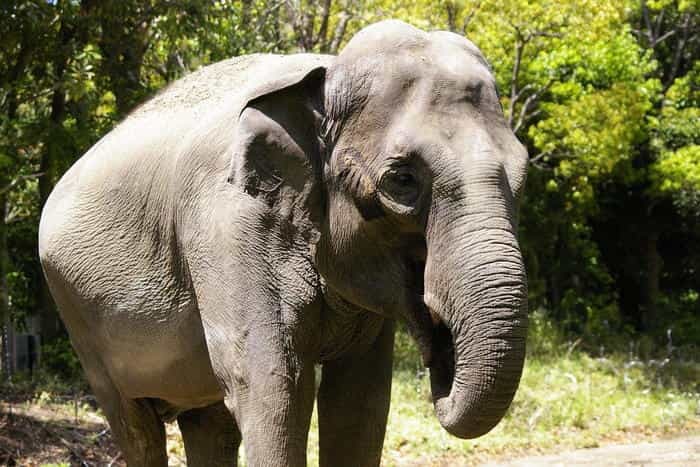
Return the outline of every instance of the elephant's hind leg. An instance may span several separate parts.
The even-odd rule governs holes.
[[[150,399],[132,399],[125,397],[114,383],[98,355],[83,339],[72,337],[88,335],[87,333],[73,332],[75,323],[64,319],[68,327],[74,347],[81,361],[87,378],[98,402],[109,423],[111,431],[129,467],[167,467],[166,438],[164,424],[154,407]]]
[[[101,378],[98,382],[95,378],[88,377],[92,386],[98,401],[108,420],[112,432],[118,444],[127,463],[131,467],[167,467],[166,441],[164,425],[149,399],[124,399],[109,381]]]
[[[177,421],[183,437],[188,467],[203,467],[236,466],[238,450],[241,440],[241,435],[234,419],[222,401],[210,406],[190,410],[179,415]]]

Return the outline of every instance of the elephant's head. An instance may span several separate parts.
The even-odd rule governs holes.
[[[373,25],[358,33],[329,67],[320,67],[252,100],[241,115],[245,147],[264,147],[266,159],[248,157],[245,163],[259,164],[254,177],[242,170],[248,192],[266,197],[277,213],[288,219],[287,227],[313,243],[316,266],[332,294],[360,308],[406,320],[430,370],[435,411],[443,427],[456,436],[467,438],[487,433],[502,418],[516,391],[524,362],[526,330],[526,278],[516,235],[517,203],[525,180],[527,153],[505,122],[490,68],[476,46],[460,36],[445,32],[426,33],[401,22],[389,21]]]

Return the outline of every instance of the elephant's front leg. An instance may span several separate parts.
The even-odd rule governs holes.
[[[322,378],[318,396],[319,433],[320,445],[320,467],[341,466],[379,466],[390,403],[394,334],[394,321],[386,320],[374,345],[365,353],[328,362],[323,365]]]
[[[267,466],[278,466],[301,467],[306,466],[307,439],[314,398],[314,371],[313,362],[305,362],[292,347],[283,325],[273,325],[273,327],[261,327],[250,330],[244,343],[245,351],[238,355],[238,361],[228,363],[225,367],[230,369],[225,378],[226,404],[233,413],[240,427],[247,464],[252,467]]]

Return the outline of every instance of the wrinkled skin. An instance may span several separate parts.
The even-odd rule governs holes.
[[[48,282],[90,382],[130,465],[166,465],[163,420],[177,419],[182,430],[189,465],[234,465],[239,443],[244,440],[248,465],[305,466],[307,434],[314,398],[318,398],[321,465],[378,466],[389,407],[394,321],[405,320],[430,370],[435,411],[441,423],[451,434],[466,438],[485,434],[501,419],[515,393],[523,366],[526,326],[526,282],[516,235],[517,202],[524,183],[527,155],[505,123],[489,67],[473,43],[447,32],[426,33],[403,23],[388,20],[359,32],[338,57],[310,55],[243,57],[210,66],[179,81],[132,114],[74,165],[57,185],[42,214],[39,252]],[[322,364],[322,380],[315,394],[314,364]]]

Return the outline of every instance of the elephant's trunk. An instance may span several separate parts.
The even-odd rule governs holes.
[[[479,196],[473,193],[481,191],[476,184],[471,184],[472,194],[458,220],[451,210],[438,217],[427,237],[428,249],[425,276],[425,301],[436,324],[432,341],[431,386],[436,414],[442,426],[453,435],[463,438],[473,438],[484,434],[493,428],[504,415],[512,400],[519,382],[524,361],[527,321],[526,298],[526,280],[522,258],[515,235],[511,199],[503,193]]]

